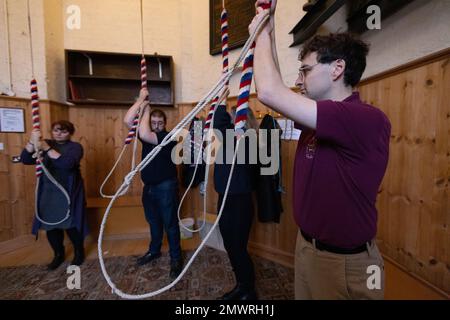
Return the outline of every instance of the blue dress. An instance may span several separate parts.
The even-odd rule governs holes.
[[[52,159],[46,155],[44,157],[44,164],[51,174],[66,191],[70,198],[70,215],[68,219],[57,225],[49,225],[41,222],[34,217],[32,229],[32,233],[37,236],[39,229],[47,230],[76,228],[84,238],[88,233],[88,228],[86,216],[86,203],[84,185],[80,170],[80,161],[83,156],[83,147],[78,143],[70,141],[60,144],[53,140],[48,140],[47,143],[55,150],[62,155],[57,159]],[[44,174],[40,177],[37,198],[38,215],[41,219],[48,222],[56,222],[61,220],[67,215],[68,203],[66,198],[60,190]],[[24,149],[21,154],[21,162],[27,165],[33,165],[37,162],[32,156],[33,154]]]

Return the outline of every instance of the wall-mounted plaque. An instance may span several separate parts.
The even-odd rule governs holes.
[[[243,46],[248,38],[249,35],[248,30],[248,26],[255,15],[255,0],[225,0],[225,6],[228,13],[229,37],[229,50]],[[221,40],[221,25],[220,18],[223,7],[223,0],[210,0],[210,54],[213,55],[221,53],[221,49],[222,45]]]
[[[0,132],[7,133],[24,133],[25,131],[24,109],[18,108],[6,108],[0,107]]]

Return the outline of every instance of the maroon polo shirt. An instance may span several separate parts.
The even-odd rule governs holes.
[[[317,102],[317,127],[315,131],[303,129],[298,145],[295,158],[293,192],[294,217],[299,227],[310,236],[327,244],[345,248],[353,248],[361,245],[375,237],[377,226],[376,196],[387,166],[391,125],[388,119],[382,111],[361,101],[358,92],[354,93],[342,101],[323,100]]]

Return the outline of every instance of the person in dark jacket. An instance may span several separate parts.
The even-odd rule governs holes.
[[[222,216],[219,222],[219,226],[225,247],[236,278],[237,284],[231,291],[219,298],[223,300],[253,300],[257,299],[255,287],[255,276],[253,263],[247,249],[249,235],[254,215],[254,208],[252,194],[255,188],[255,177],[257,166],[250,164],[247,157],[245,164],[236,164],[233,173]],[[226,130],[234,130],[233,117],[228,114],[224,106],[218,106],[214,118],[214,129],[220,131],[222,138],[222,153],[219,149],[214,168],[214,177],[215,189],[219,196],[218,203],[218,212],[222,205],[231,167],[231,163],[226,163],[226,153],[224,150],[230,148],[227,139]],[[256,128],[256,121],[249,108],[249,119],[247,128]],[[249,143],[243,139],[240,143],[239,149],[245,148],[246,154],[248,157],[250,147]],[[232,141],[231,147],[236,142]],[[219,159],[222,154],[223,158]]]
[[[84,261],[85,256],[83,241],[88,232],[87,221],[85,211],[86,205],[83,181],[80,171],[80,162],[83,156],[83,147],[78,143],[70,140],[75,131],[74,125],[68,121],[61,120],[52,124],[52,139],[46,140],[41,140],[41,132],[37,128],[32,131],[30,140],[25,147],[21,154],[21,162],[27,165],[36,165],[36,159],[32,156],[35,152],[34,145],[40,144],[40,148],[43,152],[43,163],[49,172],[64,189],[70,197],[70,206],[66,197],[44,172],[39,180],[36,205],[36,210],[41,222],[35,216],[31,232],[37,237],[39,229],[46,231],[48,241],[54,252],[54,258],[48,266],[48,270],[55,270],[65,261],[64,234],[65,229],[74,247],[74,257],[71,264],[80,266]],[[68,208],[70,210],[68,218],[62,221],[66,217]],[[63,221],[55,225],[52,224]]]

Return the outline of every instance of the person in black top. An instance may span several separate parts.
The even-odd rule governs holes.
[[[176,278],[182,270],[182,261],[180,241],[180,233],[177,215],[178,201],[178,186],[176,166],[171,158],[171,152],[177,142],[171,142],[161,150],[157,156],[141,171],[141,178],[144,183],[142,198],[146,219],[150,226],[151,240],[148,251],[141,257],[137,259],[137,265],[144,265],[161,256],[161,248],[163,237],[163,230],[167,231],[166,232],[169,244],[169,252],[171,260],[170,278]],[[142,89],[139,98],[136,102],[128,111],[125,117],[124,121],[130,129],[137,111],[141,106],[145,110],[142,116],[139,128],[139,139],[142,144],[142,158],[144,158],[167,136],[166,125],[166,116],[162,110],[154,110],[150,112],[147,99],[148,93],[147,89]]]
[[[245,150],[245,163],[239,163],[237,159],[232,176],[228,194],[220,221],[219,226],[225,248],[234,272],[237,283],[234,288],[218,299],[225,300],[256,300],[257,296],[255,288],[255,276],[253,263],[247,250],[247,246],[251,227],[254,215],[254,208],[252,194],[254,190],[257,171],[257,165],[249,162],[249,155],[250,147],[248,138],[243,138],[240,143],[238,152]],[[214,177],[215,189],[219,196],[218,203],[218,212],[222,204],[232,164],[226,161],[226,149],[232,149],[237,140],[230,141],[226,134],[227,130],[234,132],[233,120],[235,112],[232,108],[232,115],[228,114],[224,106],[218,106],[214,118],[214,129],[221,132],[222,140],[222,150],[219,149],[214,168]],[[246,129],[256,129],[256,120],[249,108]]]

